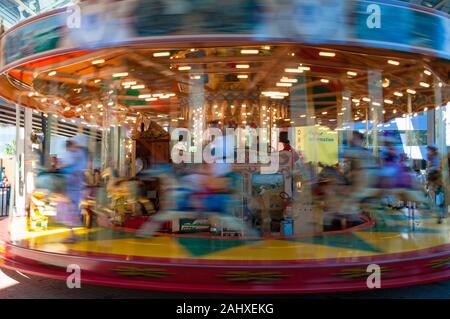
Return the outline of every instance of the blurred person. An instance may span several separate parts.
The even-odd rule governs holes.
[[[59,168],[59,172],[65,176],[66,186],[66,194],[70,201],[69,207],[66,212],[57,211],[64,216],[58,216],[58,219],[71,228],[71,235],[65,242],[76,242],[76,237],[73,228],[81,225],[81,211],[79,206],[85,186],[85,182],[84,173],[88,166],[89,153],[87,147],[84,146],[84,136],[79,135],[66,142],[67,155],[62,159],[63,166]]]
[[[377,208],[371,210],[372,213],[376,214],[376,220],[385,224],[389,224],[393,221],[385,214],[393,211],[386,210],[386,206],[398,209],[406,206],[407,202],[422,203],[428,203],[418,181],[407,161],[407,157],[404,153],[400,153],[395,146],[396,140],[393,136],[385,135],[381,141],[386,147],[380,153],[380,168],[377,172],[377,178],[372,185],[375,192],[371,194],[370,201],[375,199]],[[378,205],[380,203],[383,205]]]
[[[408,189],[412,187],[413,180],[411,174],[408,173],[408,168],[405,163],[405,154],[399,154],[395,146],[395,141],[392,137],[386,136],[384,138],[385,150],[381,151],[380,160],[381,158],[381,167],[378,174],[379,178],[377,186],[380,190],[379,196],[383,196],[382,200],[387,200],[388,206],[398,208],[403,207],[404,204],[399,206],[397,200],[398,190],[404,188]]]
[[[8,178],[6,175],[6,168],[4,167],[2,167],[2,170],[0,172],[0,181],[4,182],[6,180],[7,182]]]
[[[378,175],[380,177],[377,183],[379,188],[395,188],[397,181],[398,176],[399,178],[401,168],[400,165],[400,157],[395,148],[394,143],[395,141],[390,137],[384,137],[384,143],[386,148],[380,152],[381,166],[380,171]]]
[[[340,186],[342,195],[339,201],[334,201],[336,205],[336,210],[341,216],[341,225],[345,226],[344,217],[343,215],[355,216],[357,214],[367,212],[366,209],[372,206],[373,199],[378,203],[379,197],[380,189],[375,186],[378,180],[379,164],[373,155],[364,145],[364,135],[358,131],[354,131],[350,137],[348,149],[344,152],[343,156],[344,160],[343,181]]]
[[[427,159],[426,172],[428,189],[434,192],[438,192],[441,186],[441,167],[438,153],[437,148],[433,145],[428,145],[427,148]]]
[[[95,168],[97,169],[94,169],[94,174],[93,185],[97,187],[100,187],[102,182],[101,176],[101,172],[99,168]]]
[[[335,221],[339,221],[339,225],[340,229],[346,229],[349,221],[353,220],[354,211],[353,211],[341,206],[341,204],[346,195],[346,190],[347,180],[343,173],[339,170],[339,165],[325,165],[319,162],[319,166],[321,170],[316,179],[314,190],[314,199],[317,200],[316,205],[325,213],[323,217],[324,226],[331,226],[325,221],[330,220],[333,225]]]
[[[231,169],[231,165],[226,163],[221,163],[224,159],[234,157],[234,149],[231,142],[227,136],[215,136],[209,145],[213,163],[203,163],[195,166],[192,170],[186,171],[181,175],[171,169],[159,172],[159,174],[156,169],[153,173],[164,176],[162,189],[165,189],[163,196],[167,196],[171,200],[163,199],[164,204],[161,211],[154,218],[140,229],[139,236],[152,236],[159,228],[163,222],[189,216],[196,219],[209,219],[211,225],[211,229],[217,229],[217,225],[221,225],[229,228],[233,230],[241,230],[248,235],[257,235],[254,231],[246,228],[240,219],[233,216],[232,210],[235,205],[234,190],[237,189],[236,182],[237,178]]]
[[[444,216],[445,197],[444,194],[442,182],[442,173],[438,150],[435,145],[428,145],[427,148],[427,163],[426,167],[427,185],[428,194],[431,200],[433,205],[437,211],[438,215],[438,223],[441,223]]]
[[[427,175],[427,179],[429,183],[440,185],[440,183],[441,167],[437,149],[438,148],[433,145],[429,145],[431,146],[427,146],[427,165],[426,169]]]
[[[56,155],[52,156],[51,155],[50,162],[50,168],[53,170],[57,169],[59,166],[59,161]]]
[[[349,148],[344,154],[344,157],[347,162],[347,169],[344,173],[350,187],[351,195],[360,198],[364,197],[367,190],[373,181],[374,174],[378,168],[378,165],[374,156],[368,149],[363,146],[364,142],[364,135],[356,130],[352,135]]]
[[[3,175],[2,184],[2,186],[7,187],[11,185],[7,176],[5,175]]]
[[[280,136],[280,141],[282,148],[280,151],[290,152],[292,155],[292,163],[294,167],[295,165],[295,164],[300,158],[299,154],[296,151],[291,145],[290,142],[290,140],[285,137]]]

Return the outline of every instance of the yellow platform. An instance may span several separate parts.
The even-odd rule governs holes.
[[[358,257],[410,252],[443,245],[450,244],[450,227],[448,219],[444,219],[442,224],[438,224],[434,216],[420,215],[416,216],[414,228],[412,221],[400,211],[388,216],[388,224],[381,226],[375,226],[362,230],[340,233],[325,233],[314,236],[287,238],[246,239],[191,236],[163,235],[150,238],[138,238],[135,233],[98,227],[91,229],[77,228],[76,233],[80,239],[75,243],[63,243],[70,233],[69,229],[62,227],[53,227],[45,231],[28,232],[23,228],[24,223],[18,218],[14,219],[10,225],[11,238],[13,243],[23,247],[49,252],[75,255],[98,254],[114,255],[125,259],[130,257],[163,258],[182,258],[212,260],[259,261],[268,260],[279,261]]]

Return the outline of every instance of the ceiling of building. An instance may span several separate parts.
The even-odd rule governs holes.
[[[0,18],[2,18],[4,22],[6,29],[11,27],[21,21],[25,19],[40,13],[65,6],[71,3],[73,0],[0,0]]]
[[[204,105],[206,122],[230,125],[240,123],[256,127],[262,120],[264,125],[268,115],[272,114],[271,121],[279,127],[288,127],[292,124],[304,125],[309,119],[303,111],[309,110],[311,118],[334,127],[346,108],[343,96],[350,102],[346,92],[351,92],[355,120],[361,119],[371,102],[368,82],[369,70],[381,70],[384,102],[385,119],[396,117],[405,110],[409,98],[406,93],[414,95],[411,99],[416,113],[432,108],[435,104],[432,73],[445,80],[450,66],[440,59],[425,60],[416,54],[369,48],[365,49],[335,46],[327,48],[288,44],[280,44],[244,47],[231,43],[227,46],[223,44],[219,47],[208,46],[197,48],[166,47],[164,51],[141,47],[108,49],[63,56],[41,60],[38,64],[31,62],[10,70],[1,83],[4,97],[19,98],[18,102],[36,110],[99,127],[120,124],[132,124],[138,114],[154,118],[159,125],[168,127],[188,125],[194,115],[190,113],[193,105]],[[201,95],[201,100],[195,100]]]

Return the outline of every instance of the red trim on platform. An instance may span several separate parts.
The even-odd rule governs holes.
[[[108,254],[71,252],[79,255],[60,254],[29,249],[5,242],[0,242],[0,266],[34,275],[66,281],[67,276],[66,267],[70,264],[78,264],[82,271],[82,283],[140,289],[202,293],[258,294],[319,293],[321,292],[367,290],[366,281],[368,274],[366,270],[369,264],[378,263],[382,270],[382,288],[396,287],[417,284],[421,284],[450,278],[450,244],[443,245],[409,252],[352,258],[339,258],[280,261],[275,260],[245,261],[210,260],[190,258],[154,258]]]
[[[223,293],[246,294],[317,293],[322,292],[363,290],[367,289],[366,280],[369,274],[365,271],[368,263],[331,264],[320,267],[313,265],[303,267],[281,268],[274,265],[267,265],[262,268],[255,268],[249,265],[244,265],[232,268],[229,262],[218,267],[210,267],[201,260],[195,265],[186,266],[174,262],[168,265],[145,264],[126,261],[117,261],[93,259],[73,256],[39,252],[7,245],[3,267],[19,270],[26,273],[65,281],[67,277],[66,267],[70,264],[79,264],[82,271],[82,283],[121,287],[167,291],[206,293]],[[382,288],[386,288],[417,284],[421,284],[450,278],[449,256],[450,252],[447,250],[440,254],[428,255],[417,259],[413,262],[404,260],[388,261],[380,265],[382,272]],[[32,253],[42,258],[29,259],[22,256]],[[44,256],[49,257],[54,260],[45,260]],[[235,280],[237,275],[240,280]]]
[[[120,261],[155,264],[177,264],[187,266],[202,264],[213,267],[226,265],[233,267],[247,266],[254,267],[265,267],[269,266],[280,267],[300,267],[313,265],[317,267],[339,264],[355,264],[378,263],[404,261],[412,261],[432,255],[450,254],[450,244],[404,253],[382,254],[373,256],[334,258],[298,260],[255,260],[251,261],[219,260],[215,260],[188,258],[154,258],[135,256],[130,256],[111,254],[84,252],[82,256],[79,251],[70,251],[78,255],[70,255],[78,258],[97,258],[108,259],[114,261]],[[38,252],[53,254],[53,253],[35,250]],[[55,254],[65,256],[65,254],[59,254]]]

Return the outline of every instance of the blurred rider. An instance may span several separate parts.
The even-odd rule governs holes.
[[[428,182],[430,182],[434,183],[438,181],[441,173],[441,169],[437,148],[433,145],[429,145],[431,146],[427,146],[428,153],[427,154],[427,169],[426,167],[427,174],[427,178]]]
[[[83,142],[84,138],[83,136],[79,136],[67,141],[66,146],[67,154],[63,160],[63,165],[60,169],[60,172],[65,175],[66,187],[66,193],[71,203],[69,210],[64,217],[64,222],[67,226],[72,227],[80,226],[81,220],[81,212],[79,206],[85,186],[84,183],[85,182],[84,173],[88,166],[88,151]],[[72,229],[71,237],[66,241],[75,241],[75,237]]]
[[[371,170],[378,167],[375,158],[369,150],[363,146],[364,140],[364,135],[358,131],[354,131],[350,143],[350,147],[344,155],[348,163],[345,175],[350,186],[352,195],[364,192],[367,187],[372,183],[372,174]]]
[[[427,165],[426,169],[427,179],[427,186],[429,195],[434,205],[437,206],[438,218],[438,222],[441,223],[444,215],[444,194],[442,186],[442,174],[438,151],[436,146],[432,145],[426,147],[428,151],[427,156]]]
[[[441,167],[437,149],[434,145],[429,145],[431,146],[427,146],[428,153],[427,154],[427,164],[426,168],[427,180],[427,185],[430,190],[435,193],[438,191],[441,185]]]

